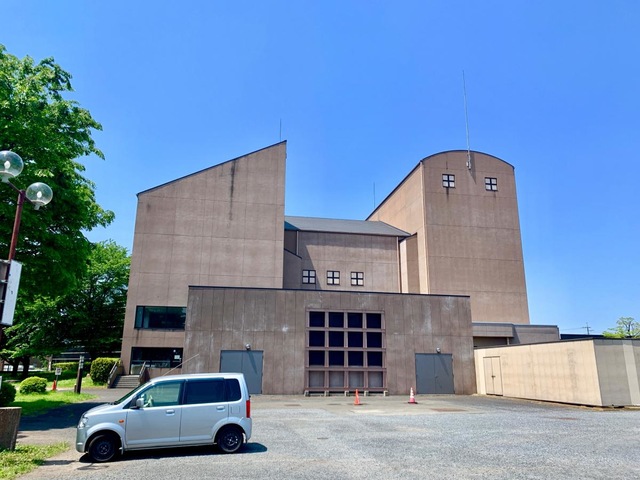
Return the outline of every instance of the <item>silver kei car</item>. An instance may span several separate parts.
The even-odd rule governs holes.
[[[238,373],[208,373],[165,376],[153,379],[137,388],[115,402],[90,409],[82,415],[77,427],[76,450],[81,453],[87,453],[95,462],[107,462],[120,453],[131,450],[215,444],[225,453],[235,453],[251,438],[252,428],[249,392],[243,375]]]

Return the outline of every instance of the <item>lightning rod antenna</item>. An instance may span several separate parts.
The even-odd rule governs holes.
[[[468,169],[471,170],[472,168],[472,163],[470,151],[469,128],[468,115],[467,102],[466,85],[464,69],[462,73],[463,79],[463,92],[464,98],[465,120],[466,129],[467,151],[467,160],[466,164]]]

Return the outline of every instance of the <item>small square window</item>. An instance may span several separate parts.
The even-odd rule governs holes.
[[[309,313],[309,326],[312,327],[325,327],[325,312],[312,311],[310,312]]]
[[[497,185],[497,178],[487,177],[485,177],[485,189],[488,191],[496,191],[498,190]]]
[[[302,273],[302,283],[305,284],[315,284],[316,282],[316,271],[314,270],[303,270]]]
[[[354,286],[364,286],[364,272],[351,272],[351,285]]]
[[[338,271],[327,271],[327,284],[330,285],[340,285],[340,272]]]
[[[443,173],[442,178],[443,187],[448,188],[455,188],[455,175],[451,174],[444,174]]]

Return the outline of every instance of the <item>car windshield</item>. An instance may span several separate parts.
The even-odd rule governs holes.
[[[132,390],[127,393],[122,397],[116,401],[112,402],[113,405],[117,405],[121,403],[127,399],[133,394],[134,394],[147,385],[143,384]]]

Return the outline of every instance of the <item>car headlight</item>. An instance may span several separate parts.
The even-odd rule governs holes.
[[[78,428],[84,428],[88,423],[88,419],[86,416],[82,416],[78,424]]]

